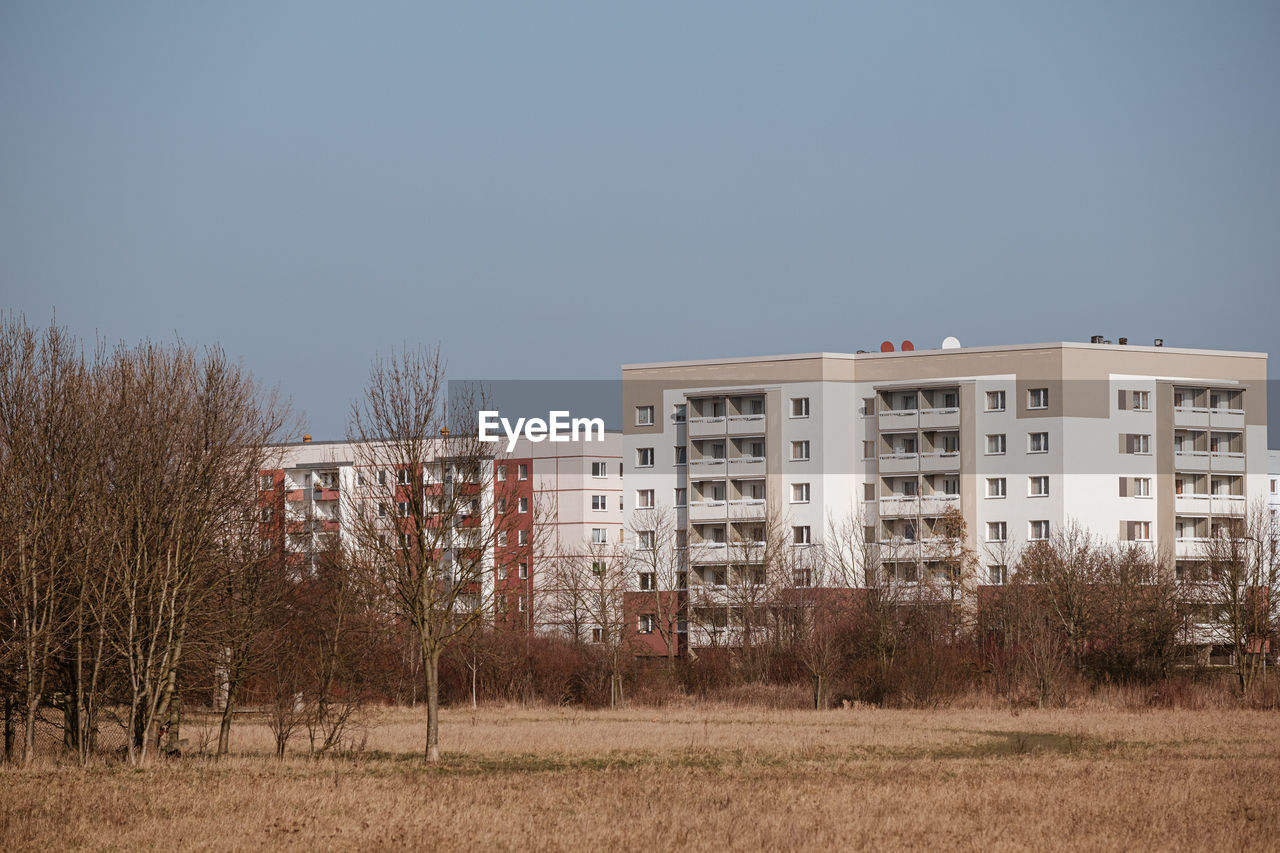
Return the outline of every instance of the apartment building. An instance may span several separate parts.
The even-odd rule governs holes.
[[[535,442],[521,437],[511,451],[486,462],[493,465],[492,476],[477,479],[476,514],[489,507],[498,529],[493,538],[492,572],[487,570],[477,600],[492,601],[496,623],[525,630],[565,630],[565,620],[553,605],[554,561],[590,555],[594,544],[622,541],[621,434],[614,431],[595,441]],[[449,456],[449,439],[439,439],[436,461],[419,473],[368,464],[369,455],[352,443],[310,441],[280,446],[280,468],[260,471],[260,533],[283,553],[287,564],[302,570],[313,568],[326,549],[337,543],[355,545],[352,522],[361,502],[373,502],[372,511],[394,532],[396,519],[407,511],[405,491],[418,476],[429,491],[460,475]],[[578,628],[590,632],[590,624]]]
[[[1113,344],[1097,338],[1090,342],[894,351],[809,354],[627,365],[623,367],[625,523],[630,530],[654,515],[650,507],[668,510],[686,554],[687,574],[680,577],[692,597],[760,576],[746,545],[760,541],[766,528],[783,531],[791,547],[800,551],[853,529],[876,552],[877,570],[908,584],[935,570],[950,545],[942,524],[952,509],[964,520],[967,543],[981,557],[981,582],[1002,584],[1020,548],[1075,522],[1103,537],[1147,544],[1181,572],[1198,560],[1205,540],[1224,523],[1267,495],[1266,354]],[[628,546],[642,550],[650,536],[639,535]],[[695,647],[709,638],[689,636]]]

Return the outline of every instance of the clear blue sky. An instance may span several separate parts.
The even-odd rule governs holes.
[[[620,362],[874,347],[885,337],[934,347],[948,333],[970,345],[1128,335],[1133,342],[1280,351],[1280,4],[1273,2],[883,3],[330,3],[0,2],[0,304],[43,324],[53,311],[78,334],[116,340],[179,335],[196,344],[218,342],[294,399],[317,438],[338,437],[374,354],[405,342],[441,342],[455,374],[476,377],[614,377]]]

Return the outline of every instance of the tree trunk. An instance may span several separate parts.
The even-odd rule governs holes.
[[[427,734],[425,754],[425,760],[429,763],[439,762],[439,691],[438,674],[439,654],[438,650],[428,654],[424,649],[424,666],[426,670],[427,690],[426,700],[427,706]]]

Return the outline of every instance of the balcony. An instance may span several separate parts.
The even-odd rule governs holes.
[[[1207,407],[1189,406],[1174,406],[1173,422],[1175,427],[1208,428],[1210,417],[1210,411]]]
[[[1244,474],[1245,468],[1245,454],[1241,452],[1219,451],[1221,452],[1209,452],[1211,470],[1215,472]]]
[[[958,429],[960,425],[960,411],[958,407],[945,408],[922,409],[919,413],[919,424],[921,429],[942,428],[953,428]]]
[[[755,520],[764,519],[766,512],[766,507],[764,499],[755,499],[748,498],[730,501],[728,505],[728,517],[732,520]]]
[[[694,523],[708,521],[723,521],[726,516],[726,500],[707,499],[690,501],[688,507],[688,516],[690,521]]]
[[[905,473],[916,473],[919,469],[919,458],[917,453],[888,453],[879,455],[878,462],[878,469],[882,474]]]
[[[722,468],[726,462],[726,457],[700,457],[688,459],[688,465],[696,471],[700,473],[710,470],[718,470]],[[698,475],[690,473],[690,478],[695,477]]]
[[[729,474],[735,476],[746,476],[750,475],[759,476],[763,474],[765,467],[765,456],[750,456],[744,455],[730,458],[728,468]]]
[[[726,417],[722,416],[696,416],[687,418],[686,425],[687,434],[690,439],[701,437],[717,437],[725,434]]]
[[[919,454],[919,470],[932,472],[941,471],[960,471],[960,453],[956,451],[935,452]]]
[[[923,497],[920,502],[920,513],[925,516],[941,516],[949,509],[960,509],[960,495],[935,494]]]
[[[695,564],[716,563],[725,563],[727,556],[727,544],[723,542],[715,542],[703,541],[701,542],[691,542],[689,550],[690,562]]]
[[[889,518],[894,517],[913,516],[917,514],[919,506],[918,497],[913,495],[890,495],[882,497],[879,503],[879,513],[881,517]]]
[[[1245,414],[1243,409],[1225,408],[1214,408],[1209,411],[1209,424],[1216,429],[1224,429],[1243,430],[1245,426]]]
[[[904,409],[902,410],[880,410],[878,417],[878,428],[880,432],[888,432],[919,429],[919,412],[915,409]]]
[[[1210,498],[1213,516],[1244,516],[1247,502],[1245,495],[1215,495]]]
[[[1175,470],[1199,472],[1208,471],[1210,467],[1210,455],[1207,451],[1175,450],[1174,459]]]
[[[332,488],[328,488],[316,487],[313,492],[313,498],[317,501],[335,501],[339,499],[339,491],[336,487]]]
[[[1175,496],[1175,511],[1187,515],[1208,515],[1210,510],[1210,496],[1206,494],[1185,493]]]
[[[733,415],[728,418],[727,429],[728,434],[734,436],[764,435],[766,423],[765,414],[746,414],[744,415]]]

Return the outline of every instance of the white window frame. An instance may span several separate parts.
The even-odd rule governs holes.
[[[654,426],[654,405],[639,405],[635,407],[635,425],[640,426]]]
[[[1049,388],[1032,388],[1028,389],[1027,410],[1044,410],[1049,408]],[[1042,401],[1037,404],[1036,399],[1038,395],[1042,395]]]
[[[674,465],[680,466],[687,465],[687,445],[676,445],[674,448]]]
[[[655,455],[654,448],[650,447],[642,447],[636,449],[636,468],[653,468],[655,463]],[[643,461],[647,458],[648,461]]]
[[[1005,477],[991,477],[986,479],[987,487],[985,497],[991,499],[1003,499],[1007,497],[1007,482]]]
[[[528,480],[529,474],[528,463],[520,463],[518,466],[518,480],[523,481]]]
[[[800,546],[812,544],[811,533],[811,527],[808,525],[801,525],[797,526],[793,526],[793,544]]]
[[[517,546],[528,546],[528,530],[524,529],[517,530]]]
[[[806,504],[810,503],[811,491],[810,483],[805,482],[803,483],[793,483],[792,488],[791,503],[796,504]]]
[[[795,397],[791,399],[791,413],[789,417],[799,419],[808,418],[810,415],[810,397]]]
[[[810,453],[811,447],[809,440],[797,440],[791,442],[791,454],[790,461],[811,461]]]
[[[593,545],[603,545],[608,543],[607,528],[592,528],[591,532]]]
[[[1028,497],[1049,497],[1050,493],[1049,475],[1033,475],[1028,478]],[[1043,484],[1043,491],[1037,491],[1037,485]]]
[[[1003,433],[986,435],[985,455],[992,456],[1005,455],[1007,451],[1007,435]],[[992,450],[993,441],[994,439],[998,449]]]
[[[608,465],[607,461],[593,461],[592,464],[591,474],[592,478],[601,479],[607,478]]]
[[[607,511],[607,495],[594,495],[591,496],[592,501],[591,506],[593,512]]]
[[[518,513],[523,514],[527,514],[529,511],[529,498],[526,496],[521,496],[518,500]]]
[[[1007,522],[1003,521],[992,521],[987,523],[986,536],[986,542],[1004,542],[1008,541]]]
[[[985,412],[1002,412],[1006,411],[1006,392],[1003,390],[988,390],[985,397]]]
[[[636,509],[651,509],[655,508],[655,489],[638,489],[636,492]]]
[[[1133,497],[1146,498],[1151,498],[1151,484],[1152,478],[1148,477],[1136,477],[1133,479],[1134,489]]]
[[[1028,521],[1028,541],[1032,542],[1039,541],[1049,541],[1051,534],[1051,526],[1049,520],[1042,519]],[[1039,525],[1043,525],[1043,535],[1037,535],[1040,529]]]
[[[687,506],[687,488],[683,487],[676,487],[674,490],[674,506],[679,507]]]
[[[1032,432],[1028,433],[1027,453],[1032,454],[1049,453],[1049,432]],[[1037,438],[1042,440],[1043,446],[1039,448],[1035,447]]]

